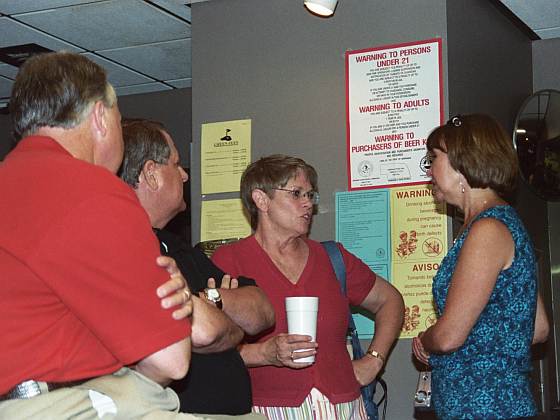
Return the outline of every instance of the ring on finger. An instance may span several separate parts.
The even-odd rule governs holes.
[[[294,359],[294,350],[292,350],[291,353],[290,357],[293,362]]]
[[[185,299],[183,303],[184,304],[188,302],[191,298],[191,294],[187,288],[184,288],[183,291]]]

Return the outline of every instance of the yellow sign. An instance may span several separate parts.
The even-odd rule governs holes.
[[[244,213],[241,200],[239,199],[226,199],[224,200],[202,201],[201,206],[201,242],[245,237],[251,234],[250,224]]]
[[[432,281],[441,261],[447,250],[447,220],[444,205],[434,203],[431,185],[421,185],[419,186],[401,187],[391,189],[391,242],[392,266],[391,275],[393,285],[399,289],[405,301],[405,318],[400,338],[408,338],[417,336],[419,332],[424,331],[436,320],[432,297]]]
[[[206,194],[239,191],[241,175],[251,161],[251,119],[246,120],[240,120],[203,124],[201,134],[201,193]]]

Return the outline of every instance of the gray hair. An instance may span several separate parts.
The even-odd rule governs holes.
[[[275,188],[279,188],[285,187],[290,180],[298,175],[298,171],[304,174],[314,190],[317,190],[318,177],[315,169],[303,160],[299,158],[278,154],[263,157],[249,165],[244,172],[241,179],[241,199],[251,218],[251,225],[253,229],[256,229],[258,222],[258,209],[252,198],[252,192],[256,189],[260,189],[270,196]]]
[[[113,87],[108,83],[105,70],[100,66],[82,55],[68,52],[56,52],[36,55],[28,59],[21,68],[15,80],[9,104],[14,131],[14,136],[17,140],[34,133],[40,128],[46,126],[51,127],[72,128],[80,124],[91,109],[94,103],[101,100],[108,107],[112,107],[116,102],[116,96]]]

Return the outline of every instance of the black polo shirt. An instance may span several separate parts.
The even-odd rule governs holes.
[[[245,414],[251,412],[252,402],[250,378],[246,367],[236,348],[218,353],[204,354],[192,353],[191,363],[188,375],[182,380],[173,382],[171,386],[179,396],[181,404],[180,412],[208,414],[228,414],[232,415]],[[187,281],[192,293],[197,294],[206,287],[208,278],[212,277],[216,280],[216,284],[219,288],[224,272],[214,265],[199,247],[191,247],[177,235],[163,230],[153,229],[159,239],[162,254],[174,258],[177,264]],[[256,285],[254,280],[242,277],[238,277],[239,287]]]

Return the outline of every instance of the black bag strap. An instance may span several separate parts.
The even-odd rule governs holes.
[[[328,255],[343,294],[347,296],[346,274],[346,270],[342,254],[335,241],[330,240],[321,242]],[[348,324],[351,336],[354,358],[360,358],[364,356],[364,352],[361,348],[354,320],[351,311],[349,310]],[[379,407],[383,402],[383,407],[382,418],[385,419],[387,406],[387,385],[384,379],[380,378],[376,378],[376,383],[380,384],[383,391],[383,395],[380,400],[375,404]]]

